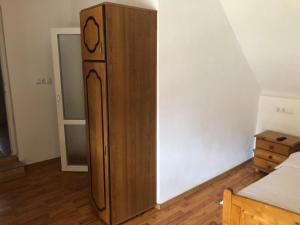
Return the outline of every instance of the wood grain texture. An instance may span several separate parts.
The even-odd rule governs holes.
[[[256,143],[256,147],[259,148],[267,150],[280,154],[287,156],[291,153],[291,147],[290,147],[283,145],[268,141],[260,139],[257,139]]]
[[[298,137],[291,135],[278,132],[269,130],[268,130],[256,135],[256,138],[258,138],[271,142],[279,144],[284,145],[291,147],[295,147],[294,146],[299,144],[300,142],[300,137]],[[286,140],[279,142],[276,139],[279,137],[283,137],[281,136],[286,137],[288,138]]]
[[[278,164],[274,163],[274,162],[262,159],[258,157],[256,157],[253,159],[255,167],[261,171],[268,173],[273,172]]]
[[[16,165],[11,165],[11,168],[7,168],[5,171],[1,171],[1,166],[0,169],[0,186],[2,182],[4,182],[12,180],[25,176],[25,173],[24,164],[21,164],[21,165],[14,166]]]
[[[107,147],[109,154],[109,170],[108,175],[110,184],[105,194],[109,194],[110,224],[118,224],[155,206],[156,192],[156,47],[156,40],[157,36],[156,29],[156,11],[149,10],[109,3],[106,3],[81,11],[82,48],[84,67],[88,65],[88,69],[84,69],[85,73],[93,67],[97,67],[99,60],[104,60],[107,72],[107,106],[108,114],[106,119],[108,126],[108,140]],[[99,154],[102,143],[97,137],[101,136],[99,119],[100,115],[98,111],[88,122],[90,142],[90,168],[97,173],[92,174],[92,182],[98,185],[92,185],[94,198],[98,199],[98,212],[103,205],[104,189],[100,181],[103,177],[103,170],[98,168],[103,160]],[[96,112],[99,107],[99,98],[96,97],[99,86],[94,78],[89,84],[92,93],[86,90],[87,105],[90,111]],[[96,46],[97,40],[94,24],[101,24],[105,23],[105,27],[99,31],[105,34],[105,45],[106,58],[102,54],[104,49],[96,49],[95,53],[91,53],[85,42],[87,37],[89,46]],[[100,214],[100,219],[104,217]],[[89,20],[89,26],[86,25]]]
[[[282,163],[283,161],[287,159],[287,156],[286,156],[269,151],[262,149],[256,149],[255,154],[256,157],[267,160],[272,160],[270,161],[274,162],[278,164]]]
[[[98,6],[90,8],[87,10],[82,10],[80,14],[81,37],[82,54],[83,60],[95,60],[93,61],[101,60],[105,60],[105,46],[104,33],[103,10],[103,5],[98,5]]]
[[[126,220],[155,206],[156,192],[156,47],[157,30],[156,25],[156,12],[151,10],[147,10],[107,3],[105,4],[106,26],[107,60],[108,88],[109,118],[110,171],[111,183],[111,211],[113,224],[117,224]]]
[[[289,155],[297,151],[300,151],[300,141],[299,143],[300,138],[286,134],[273,131],[266,131],[255,136],[256,138],[256,147],[255,154],[254,163],[257,169],[262,171],[268,173],[272,172],[276,166],[283,162],[283,161],[289,157]],[[282,141],[276,140],[281,137],[285,137],[286,139]]]
[[[109,224],[110,220],[110,200],[109,169],[109,158],[107,152],[108,140],[107,95],[107,86],[106,69],[104,63],[89,63],[85,62],[83,65],[84,73],[86,105],[87,121],[87,129],[89,145],[88,146],[89,158],[89,169],[91,177],[91,193],[92,201],[96,208],[99,215],[102,220]]]
[[[0,183],[9,181],[25,176],[25,168],[24,170],[25,164],[21,162],[20,162],[17,156],[12,155],[10,156],[4,157],[0,157]]]
[[[296,213],[290,212],[290,211],[273,206],[257,201],[233,194],[233,192],[229,190],[224,190],[224,199],[223,220],[223,224],[230,225],[292,225],[296,225],[300,224],[300,215]]]
[[[19,161],[18,157],[15,155],[9,155],[11,156],[1,157],[0,158],[0,166],[3,165],[7,164],[8,163]]]
[[[0,184],[0,225],[103,225],[94,212],[94,210],[90,203],[89,175],[86,173],[72,173],[60,171],[60,161],[56,160],[45,162],[30,166],[26,168],[27,176],[10,182]],[[254,168],[251,162],[249,162],[234,170],[207,186],[196,189],[169,204],[161,206],[161,210],[153,209],[125,223],[125,225],[220,225],[222,217],[222,207],[219,203],[222,199],[222,195],[225,188],[230,188],[237,192],[260,178],[263,174],[255,172]]]
[[[225,190],[223,196],[223,224],[225,224],[229,225],[231,221],[232,209],[232,191],[230,190]]]

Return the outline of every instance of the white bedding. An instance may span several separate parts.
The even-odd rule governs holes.
[[[294,212],[300,214],[300,168],[286,166],[282,166],[272,173],[251,185],[242,190],[237,194],[245,197],[256,200]]]
[[[282,163],[275,168],[278,169],[282,167],[290,167],[300,169],[300,152],[296,152],[296,153],[291,154],[287,160],[286,160]]]

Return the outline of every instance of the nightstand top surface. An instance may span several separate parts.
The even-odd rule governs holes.
[[[284,133],[268,130],[256,135],[255,136],[255,137],[261,139],[272,142],[288,146],[293,147],[298,144],[300,144],[300,137],[295,137],[297,136],[289,135]],[[279,141],[276,139],[280,137],[284,137],[288,138],[283,141]]]

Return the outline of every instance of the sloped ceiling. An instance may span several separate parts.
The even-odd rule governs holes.
[[[300,97],[300,0],[220,0],[227,15],[229,21],[235,33],[247,60],[261,87],[263,93],[274,95],[296,97]]]

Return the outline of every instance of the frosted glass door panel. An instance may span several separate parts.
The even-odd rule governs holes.
[[[65,136],[66,142],[67,160],[68,164],[75,165],[86,165],[87,163],[86,148],[86,127],[83,125],[65,125]]]
[[[70,35],[60,34],[58,37],[59,47],[61,76],[61,80],[63,104],[64,120],[85,120],[84,104],[83,87],[82,64],[81,52],[80,43],[80,35]]]
[[[86,127],[84,99],[84,87],[82,67],[81,49],[80,32],[80,28],[56,28],[51,31],[53,58],[54,72],[55,88],[57,104],[58,129],[59,133],[59,141],[61,157],[62,171],[84,172],[88,171],[87,158]]]

